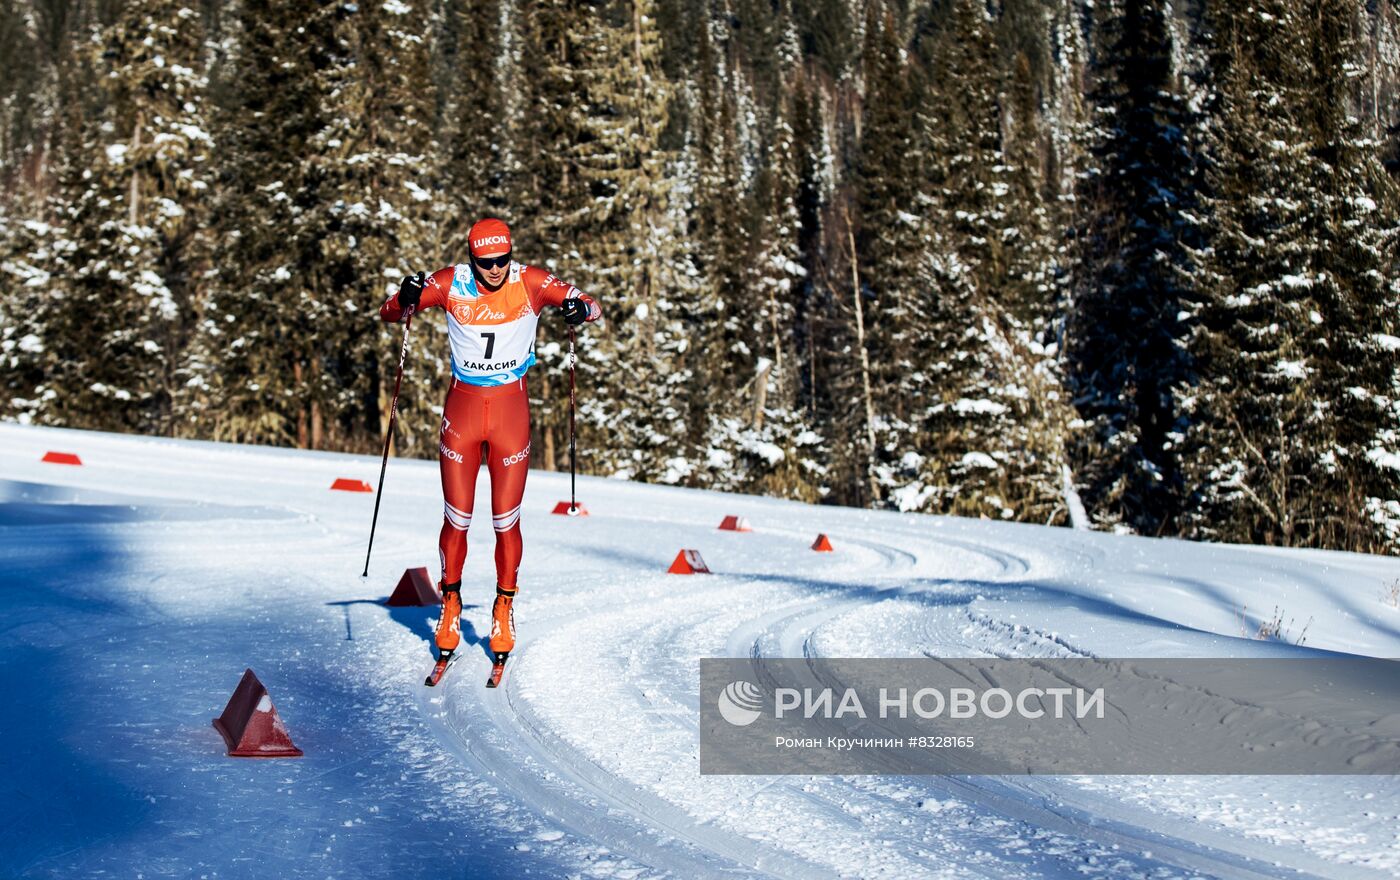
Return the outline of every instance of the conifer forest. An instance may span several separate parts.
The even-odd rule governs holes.
[[[578,470],[586,474],[850,505],[1096,528],[1158,536],[1400,554],[1400,11],[1391,0],[819,0],[0,0],[0,417],[22,423],[379,454],[388,420],[403,327],[379,321],[378,308],[406,274],[467,262],[467,228],[486,215],[511,224],[517,261],[545,267],[599,300],[605,320],[578,330]],[[440,311],[412,323],[395,454],[434,459],[450,356]],[[534,467],[568,469],[568,330],[556,313],[541,317],[531,387]]]

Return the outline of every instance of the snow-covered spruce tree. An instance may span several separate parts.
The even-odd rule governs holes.
[[[310,444],[302,375],[309,341],[308,299],[299,284],[306,271],[316,271],[314,262],[304,270],[296,246],[297,221],[318,195],[303,183],[301,160],[308,154],[311,137],[323,126],[322,95],[315,72],[331,52],[334,11],[311,1],[275,4],[269,0],[242,0],[234,26],[229,81],[224,91],[229,98],[213,119],[218,175],[213,221],[220,250],[202,337],[209,342],[207,381],[214,404],[208,434],[212,439],[248,442]]]
[[[22,116],[46,106],[50,131],[32,133],[41,140],[24,145],[16,141],[2,158],[7,189],[0,208],[0,413],[27,423],[50,421],[45,410],[58,393],[47,385],[52,355],[47,328],[62,302],[50,287],[72,245],[65,233],[67,208],[61,182],[76,190],[86,167],[83,130],[92,115],[102,111],[97,78],[87,47],[90,31],[79,46],[66,39],[53,46],[41,38],[39,23],[26,15],[17,31],[8,34],[4,45],[14,53],[8,69],[15,85],[12,135],[18,140]],[[38,94],[24,95],[20,90],[27,83],[38,89]],[[17,65],[35,65],[25,75]],[[18,108],[19,102],[35,105],[28,111]]]
[[[1033,168],[1012,166],[1003,147],[1004,131],[1014,128],[1006,120],[1003,77],[996,63],[994,36],[984,10],[977,4],[959,2],[921,25],[916,51],[929,69],[930,88],[919,120],[930,157],[925,172],[929,193],[924,211],[930,231],[927,294],[919,311],[926,325],[918,351],[917,374],[925,381],[917,419],[919,443],[903,464],[911,476],[899,499],[904,508],[1045,521],[1056,505],[1059,467],[1058,426],[1047,420],[1047,407],[1056,400],[1053,374],[1044,370],[1045,350],[1029,333],[1036,314],[1027,303],[1045,296],[1046,252],[1042,217],[1035,213],[1036,198],[1023,205],[1013,197],[1034,195],[1038,176]]]
[[[505,21],[500,36],[503,55],[500,61],[506,152],[503,165],[505,198],[499,218],[511,224],[516,259],[557,272],[565,279],[602,298],[606,311],[609,292],[591,289],[578,253],[579,225],[585,221],[588,195],[569,147],[579,140],[575,66],[579,61],[574,37],[580,33],[584,7],[562,0],[522,4]],[[534,463],[546,468],[567,467],[568,371],[560,346],[550,344],[567,335],[555,316],[545,316],[538,329],[537,355],[540,362],[530,374]],[[595,380],[597,365],[590,361],[578,365],[585,386]],[[589,470],[593,463],[585,458],[579,468]],[[596,328],[590,328],[581,335],[590,336]]]
[[[852,179],[855,203],[853,268],[848,288],[857,287],[843,310],[863,326],[866,352],[856,352],[860,396],[848,406],[860,426],[850,433],[867,459],[870,502],[891,501],[904,509],[918,509],[922,500],[910,497],[916,465],[922,458],[916,425],[935,382],[920,361],[932,342],[927,317],[933,283],[927,256],[932,238],[927,219],[928,198],[921,188],[928,160],[919,126],[925,83],[921,70],[910,63],[901,30],[893,15],[875,3],[867,8],[862,59],[865,87],[861,133]]]
[[[315,448],[373,449],[387,416],[399,330],[380,326],[373,312],[401,276],[430,256],[422,242],[433,241],[438,206],[421,182],[431,148],[431,113],[426,14],[417,6],[397,2],[385,5],[266,4],[251,0],[243,5],[238,45],[236,101],[223,118],[219,131],[223,160],[219,217],[227,257],[220,261],[218,292],[208,325],[219,341],[217,437],[265,442],[290,442]],[[405,451],[433,447],[437,423],[434,392],[405,397],[398,448]],[[443,345],[433,345],[431,323],[419,321],[419,344],[405,385],[422,387],[424,377],[444,375]]]
[[[759,357],[755,338],[762,308],[751,290],[758,208],[752,187],[750,153],[757,148],[751,109],[752,94],[740,64],[730,20],[706,18],[701,22],[696,61],[696,104],[686,150],[695,168],[692,221],[689,232],[699,284],[698,294],[687,298],[685,329],[691,350],[685,358],[693,377],[684,390],[683,402],[688,430],[683,455],[695,468],[685,479],[691,485],[731,487],[745,410],[752,415]]]
[[[435,252],[443,219],[458,217],[453,200],[433,197],[439,151],[433,125],[435,98],[431,77],[433,19],[429,0],[393,0],[380,4],[361,4],[337,18],[334,60],[319,72],[327,121],[310,139],[312,161],[302,163],[304,185],[313,186],[319,197],[297,222],[298,238],[317,259],[302,281],[315,319],[304,378],[312,413],[323,411],[324,435],[317,440],[313,418],[312,446],[361,450],[376,449],[386,427],[401,336],[399,328],[380,324],[375,313],[403,275],[414,269],[433,271],[445,261]],[[403,381],[417,392],[400,399],[401,420],[395,447],[405,454],[433,453],[437,450],[448,345],[440,313],[433,313],[416,322],[414,351]]]
[[[1327,366],[1315,375],[1316,400],[1334,402],[1336,468],[1324,457],[1309,529],[1309,544],[1373,552],[1400,552],[1400,189],[1378,162],[1376,142],[1358,114],[1358,30],[1365,14],[1365,4],[1354,0],[1327,0],[1302,6],[1311,17],[1307,34],[1313,60],[1304,89],[1303,120],[1315,148],[1310,180],[1320,196],[1307,223],[1314,275],[1311,295],[1325,327],[1336,328],[1326,345],[1317,345],[1317,359]]]
[[[767,495],[817,500],[823,476],[826,439],[810,425],[800,401],[803,367],[796,343],[799,333],[797,312],[810,272],[803,264],[801,203],[805,157],[799,154],[806,144],[798,138],[791,119],[808,108],[791,97],[780,104],[770,123],[770,137],[755,185],[761,220],[755,232],[752,254],[750,295],[758,312],[751,345],[757,357],[748,386],[732,399],[740,408],[726,419],[734,438],[735,488]],[[789,66],[783,76],[792,83],[797,75]]]
[[[58,197],[64,205],[60,236],[49,243],[50,274],[42,310],[44,352],[41,421],[72,426],[166,434],[193,430],[174,421],[174,411],[187,379],[183,369],[202,299],[209,137],[204,128],[203,36],[199,15],[170,0],[142,0],[125,5],[115,22],[102,30],[80,51],[78,61],[93,72],[101,104],[81,122],[78,137],[67,142]]]
[[[513,162],[514,134],[512,122],[523,113],[519,105],[517,53],[512,28],[502,28],[503,11],[509,12],[513,0],[485,0],[481,2],[454,1],[442,4],[442,35],[432,56],[440,69],[438,139],[442,153],[442,189],[433,191],[433,197],[451,206],[442,228],[443,246],[436,253],[466,263],[470,224],[485,216],[493,216],[511,223],[518,208],[509,204],[506,180]],[[423,61],[427,51],[422,50],[413,54]]]
[[[1182,97],[1173,63],[1174,48],[1164,0],[1123,0],[1098,7],[1097,85],[1091,90],[1096,120],[1091,158],[1077,193],[1082,211],[1076,284],[1067,328],[1066,367],[1079,413],[1088,427],[1075,438],[1073,454],[1085,504],[1096,522],[1152,535],[1173,531],[1184,502],[1180,444],[1186,427],[1176,402],[1178,389],[1191,381],[1183,315],[1189,312],[1192,298],[1188,251],[1200,234],[1195,215],[1196,183],[1192,141],[1199,123]]]
[[[795,5],[796,39],[808,54],[804,59],[801,96],[807,108],[794,114],[794,137],[803,147],[798,180],[799,246],[802,267],[808,272],[794,311],[804,367],[800,401],[804,416],[826,440],[817,451],[825,473],[817,492],[830,503],[867,505],[881,493],[872,459],[879,440],[871,441],[877,422],[870,376],[871,352],[865,330],[865,311],[870,301],[870,287],[859,280],[864,265],[854,243],[860,221],[855,169],[858,165],[867,88],[862,67],[864,16],[839,2]]]
[[[580,425],[598,471],[646,481],[681,482],[689,478],[689,421],[685,415],[685,398],[692,393],[691,336],[681,315],[698,294],[684,240],[686,193],[675,181],[686,176],[678,151],[661,146],[673,93],[659,66],[660,43],[655,6],[650,0],[615,0],[581,7],[584,17],[574,36],[577,100],[568,107],[578,138],[565,148],[587,197],[571,220],[576,250],[566,259],[568,278],[602,298],[606,321],[577,333],[579,368],[588,392],[583,398]],[[540,333],[559,341],[565,329],[551,315]],[[547,361],[562,366],[558,341],[541,347]],[[561,374],[559,401],[562,410],[567,385]]]
[[[1227,540],[1393,552],[1400,548],[1400,475],[1397,394],[1396,191],[1354,111],[1358,103],[1348,76],[1360,7],[1341,1],[1308,6],[1294,0],[1274,0],[1250,12],[1224,8],[1212,10],[1214,93],[1210,109],[1206,209],[1212,218],[1210,243],[1196,258],[1205,296],[1192,345],[1202,380],[1187,401],[1193,417],[1191,482],[1199,505],[1185,523],[1187,535]]]
[[[46,332],[45,324],[55,302],[49,291],[55,266],[54,247],[62,241],[59,228],[45,221],[21,217],[14,206],[0,205],[0,413],[24,423],[42,420],[46,402],[42,397],[47,379]]]
[[[795,77],[796,51],[782,35],[773,12],[759,3],[739,6],[739,22],[712,22],[721,52],[701,48],[700,57],[713,65],[703,72],[699,135],[690,145],[699,148],[697,197],[704,219],[698,239],[709,299],[717,306],[707,323],[696,328],[708,357],[701,363],[706,426],[693,483],[717,488],[812,498],[821,469],[812,456],[820,436],[806,428],[796,411],[796,357],[792,346],[794,313],[791,302],[794,285],[806,271],[797,263],[797,170],[792,128],[779,101],[779,80]]]
[[[799,362],[796,405],[803,420],[816,430],[830,423],[829,414],[834,406],[825,379],[827,333],[824,326],[835,316],[830,284],[826,283],[823,247],[823,189],[821,156],[827,151],[819,106],[820,98],[805,74],[795,78],[792,90],[793,186],[792,205],[795,212],[795,259],[801,271],[801,279],[792,287],[794,345]],[[822,448],[815,451],[825,463],[834,438],[828,438]],[[824,483],[818,486],[819,492],[827,488]]]
[[[1075,417],[1059,356],[1065,292],[1064,229],[1072,222],[1059,168],[1074,159],[1056,139],[1065,108],[1053,105],[1059,67],[1071,70],[1076,61],[1073,47],[1054,47],[1049,23],[1055,14],[1033,0],[1011,0],[996,23],[1003,166],[992,185],[1004,217],[992,241],[999,243],[990,288],[995,291],[993,323],[1005,345],[992,345],[993,352],[1010,352],[1004,400],[1013,412],[1013,429],[1002,436],[1001,449],[1014,464],[1007,469],[1009,481],[1005,496],[1018,519],[1040,522],[1067,522],[1070,501],[1063,497],[1068,466],[1067,435]]]

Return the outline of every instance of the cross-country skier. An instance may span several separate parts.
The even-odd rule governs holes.
[[[598,320],[602,314],[595,300],[543,269],[512,261],[511,232],[504,222],[489,217],[474,224],[469,233],[470,263],[404,278],[397,293],[384,303],[379,313],[384,321],[397,323],[410,307],[417,311],[440,306],[445,311],[452,356],[453,379],[445,403],[440,432],[440,469],[444,498],[444,519],[439,538],[443,606],[435,637],[440,656],[429,682],[435,684],[460,644],[461,581],[476,484],[484,448],[490,477],[493,527],[495,531],[496,595],[489,644],[496,660],[488,686],[496,686],[514,641],[513,602],[518,589],[517,574],[523,553],[519,518],[530,453],[530,416],[525,374],[533,362],[537,319],[545,306],[558,307],[569,326]]]

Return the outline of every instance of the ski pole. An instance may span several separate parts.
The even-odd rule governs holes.
[[[373,516],[364,571],[361,577],[367,577],[370,558],[385,477],[388,454],[397,416],[397,404],[408,347],[409,335],[414,308],[410,307],[406,312],[404,332],[391,406],[389,423],[384,444],[378,488],[376,492]]]
[[[575,460],[576,453],[575,424],[576,391],[575,380],[575,331],[572,325],[569,329],[570,404],[569,445],[571,488],[571,500],[568,515],[573,516],[578,516],[575,486],[576,473]]]

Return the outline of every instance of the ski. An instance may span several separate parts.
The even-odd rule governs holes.
[[[486,682],[486,688],[494,688],[498,687],[502,679],[506,662],[510,652],[497,652],[494,656],[494,661],[491,672]]]
[[[436,686],[440,681],[449,667],[455,663],[458,655],[454,652],[443,652],[436,661],[433,669],[425,680],[425,686],[432,687]]]

